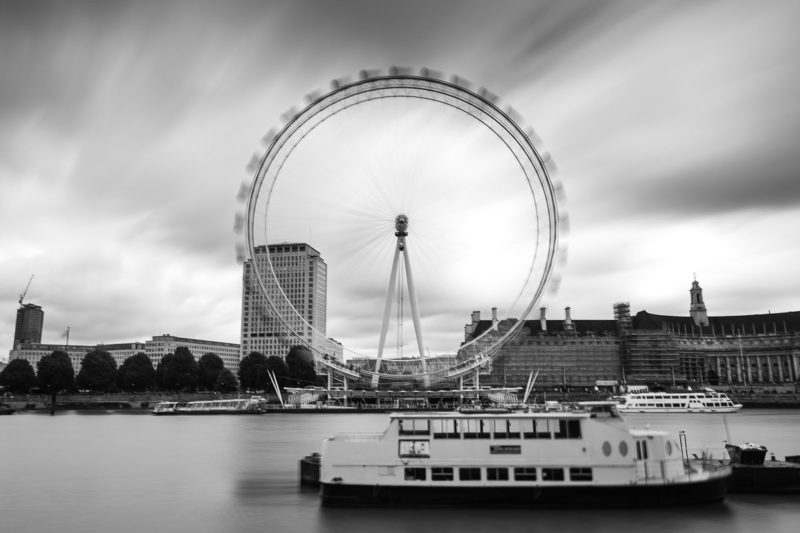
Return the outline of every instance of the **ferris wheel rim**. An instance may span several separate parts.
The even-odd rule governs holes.
[[[500,108],[484,89],[474,91],[455,81],[461,79],[456,77],[451,82],[427,75],[424,68],[420,75],[404,73],[368,76],[351,83],[334,82],[332,90],[315,98],[301,111],[291,114],[283,128],[268,141],[268,146],[256,170],[247,204],[246,226],[246,251],[249,259],[254,259],[256,246],[254,232],[256,211],[265,180],[277,159],[278,163],[266,193],[265,224],[274,186],[284,165],[294,150],[310,132],[331,117],[351,107],[381,98],[421,98],[456,108],[477,120],[498,136],[513,155],[522,169],[537,208],[535,185],[540,185],[549,224],[542,272],[532,298],[514,324],[495,342],[471,358],[477,367],[494,357],[499,348],[519,333],[528,315],[543,295],[553,271],[558,245],[558,211],[554,186],[550,176],[546,155],[541,154],[527,132],[507,113]],[[272,298],[258,269],[253,269],[260,289],[266,297],[270,309],[288,332],[306,344],[303,338],[295,332]],[[306,326],[311,327],[302,315],[294,308],[280,285],[268,250],[269,246],[265,243],[269,268],[269,283],[276,286],[280,295],[291,310]],[[513,147],[490,123],[503,129],[520,149],[533,173],[532,177]],[[540,246],[537,228],[537,242],[524,290],[533,272]],[[486,332],[459,348],[476,344],[490,332]],[[426,375],[432,376],[442,373],[435,370],[414,374],[414,378]],[[323,357],[313,346],[309,346],[315,358]],[[462,103],[464,108],[455,105],[447,98],[453,98]],[[307,124],[312,124],[304,133],[300,129]],[[387,377],[396,375],[378,372],[380,376]],[[409,91],[415,94],[400,94],[399,91]],[[344,102],[340,109],[330,109]],[[301,136],[292,139],[300,131]]]

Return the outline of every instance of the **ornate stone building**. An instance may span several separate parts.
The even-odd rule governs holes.
[[[643,310],[631,317],[628,303],[614,304],[614,320],[572,320],[570,307],[565,309],[564,319],[548,320],[543,307],[539,320],[527,320],[519,336],[502,348],[481,380],[481,385],[525,387],[531,372],[538,373],[536,386],[582,390],[596,387],[613,390],[619,385],[678,386],[747,386],[764,388],[797,384],[800,371],[800,312],[736,316],[708,316],[699,282],[694,281],[690,290],[690,303],[688,316],[656,315]],[[492,320],[480,320],[480,312],[473,312],[471,323],[465,326],[465,339],[469,340],[490,328],[501,326]]]

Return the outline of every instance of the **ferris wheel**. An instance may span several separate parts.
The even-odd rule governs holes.
[[[386,242],[391,241],[394,256],[383,306],[373,311],[382,318],[378,344],[368,354],[376,359],[373,368],[349,371],[376,386],[381,381],[416,381],[428,385],[457,377],[489,364],[502,346],[520,333],[525,320],[554,281],[554,269],[559,255],[560,187],[551,180],[553,166],[549,154],[542,151],[532,129],[523,127],[517,114],[511,107],[502,107],[498,97],[484,88],[473,89],[472,84],[457,76],[447,77],[428,69],[415,70],[393,67],[386,72],[362,70],[355,79],[333,80],[329,91],[308,94],[303,109],[293,108],[282,116],[286,124],[278,131],[272,130],[264,139],[266,150],[250,162],[249,169],[254,175],[252,182],[240,195],[247,205],[239,220],[245,234],[242,259],[253,260],[257,254],[267,252],[265,273],[253,268],[257,289],[265,297],[264,315],[298,343],[306,344],[320,365],[331,365],[328,354],[335,350],[324,332],[308,320],[307,315],[290,297],[267,247],[275,224],[268,214],[286,203],[280,196],[286,182],[297,177],[288,170],[294,157],[309,157],[302,147],[322,124],[330,124],[335,118],[372,105],[376,102],[401,101],[424,106],[426,114],[456,113],[491,137],[511,163],[522,191],[528,216],[520,225],[525,233],[525,248],[514,253],[525,258],[523,268],[519,269],[519,284],[510,297],[513,302],[492,326],[457,345],[447,365],[427,365],[426,346],[422,331],[426,313],[418,303],[412,273],[415,219],[412,214],[401,211],[393,213]],[[421,366],[412,376],[385,371],[381,365],[392,304],[403,292],[402,282],[406,283]]]

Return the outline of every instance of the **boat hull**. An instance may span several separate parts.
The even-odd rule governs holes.
[[[730,475],[726,475],[695,482],[662,484],[658,483],[609,486],[526,486],[462,486],[360,485],[337,483],[320,483],[320,492],[323,505],[333,507],[360,507],[364,506],[413,507],[442,506],[455,507],[522,507],[526,508],[575,507],[612,507],[623,508],[671,506],[719,502],[724,499],[727,491]]]
[[[259,415],[263,414],[263,411],[255,410],[226,410],[204,411],[196,411],[183,410],[179,411],[166,412],[164,411],[151,413],[156,416],[172,416],[201,415],[205,416],[210,415]]]

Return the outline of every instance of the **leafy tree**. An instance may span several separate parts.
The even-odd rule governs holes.
[[[279,387],[285,387],[290,385],[289,369],[285,361],[280,356],[269,356],[266,362],[267,369],[272,371],[277,378]],[[270,381],[268,380],[269,387],[274,390]]]
[[[51,415],[55,412],[56,397],[58,392],[65,390],[74,390],[75,386],[74,370],[69,355],[63,351],[57,350],[50,354],[42,357],[37,364],[37,378],[40,388],[46,391],[50,394],[51,404]]]
[[[0,386],[4,387],[9,391],[13,393],[26,393],[36,385],[36,378],[34,369],[28,361],[23,359],[15,359],[10,361],[0,374]]]
[[[120,366],[117,373],[117,382],[120,389],[130,392],[136,392],[148,390],[154,386],[156,379],[156,372],[149,357],[140,351],[139,353],[127,358]]]
[[[197,364],[198,374],[197,383],[199,388],[207,390],[214,390],[218,377],[224,368],[224,363],[220,357],[213,353],[205,353],[199,360]]]
[[[198,373],[197,364],[190,350],[182,345],[176,348],[173,357],[169,359],[165,371],[164,382],[166,390],[179,391],[195,390],[197,383],[197,379]],[[161,358],[163,363],[165,358]]]
[[[159,390],[171,390],[171,385],[167,374],[169,369],[172,365],[172,361],[174,358],[174,354],[165,354],[159,362],[155,370],[156,385]]]
[[[290,378],[299,386],[315,385],[317,376],[314,366],[314,360],[312,352],[308,347],[301,345],[292,346],[286,357],[286,364],[288,368]]]
[[[224,369],[220,372],[214,385],[214,390],[225,393],[226,392],[235,392],[238,388],[238,382],[232,371],[226,368],[222,368]]]
[[[267,357],[258,352],[251,352],[240,361],[238,373],[239,381],[243,389],[248,390],[265,390],[269,381],[266,373],[267,365]]]
[[[117,365],[115,360],[107,351],[96,348],[85,355],[81,363],[81,367],[76,378],[76,383],[79,389],[88,389],[94,392],[113,392],[116,388],[116,381]]]

